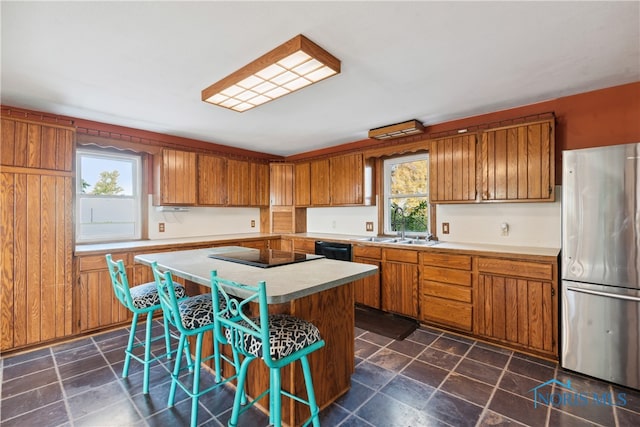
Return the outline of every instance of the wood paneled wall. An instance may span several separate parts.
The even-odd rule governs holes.
[[[2,265],[1,300],[1,324],[0,349],[17,348],[70,335],[72,331],[71,309],[72,305],[72,177],[39,174],[2,172],[0,180],[0,197]]]
[[[73,159],[75,136],[73,128],[56,125],[3,117],[0,146],[0,351],[24,347],[68,336],[73,332],[72,307],[73,200]]]

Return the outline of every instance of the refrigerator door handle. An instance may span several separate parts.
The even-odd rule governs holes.
[[[617,299],[627,300],[636,302],[640,302],[640,297],[636,297],[632,296],[616,294],[585,289],[568,286],[565,288],[570,291],[578,292],[588,294]]]

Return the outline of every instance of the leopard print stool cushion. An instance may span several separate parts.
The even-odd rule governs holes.
[[[311,323],[301,319],[292,316],[281,314],[269,315],[269,326],[270,354],[273,360],[278,360],[321,340],[321,336],[317,327]],[[244,347],[247,352],[259,358],[262,357],[263,352],[261,339],[245,333],[244,342]],[[232,336],[228,329],[225,333],[229,341]],[[258,325],[260,325],[259,318],[251,319]]]
[[[130,288],[130,293],[134,307],[138,309],[142,309],[158,305],[160,304],[157,288],[155,282],[148,283],[136,286]],[[181,285],[175,283],[174,288],[177,299],[183,298],[187,295],[185,288]]]

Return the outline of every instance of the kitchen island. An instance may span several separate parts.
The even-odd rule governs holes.
[[[145,254],[135,256],[136,263],[149,265],[155,260],[161,268],[171,271],[176,276],[185,280],[189,293],[210,291],[210,272],[215,269],[220,277],[254,286],[263,279],[267,286],[267,298],[270,312],[291,314],[311,322],[317,326],[326,345],[309,356],[317,402],[321,408],[326,407],[350,388],[350,378],[355,368],[354,345],[354,298],[352,282],[376,273],[377,267],[368,265],[321,258],[268,268],[262,268],[213,258],[209,255],[223,255],[230,252],[259,250],[239,247],[219,247],[203,249]],[[254,362],[250,369],[247,393],[254,397],[269,386],[269,373],[263,363]],[[300,366],[296,364],[282,370],[282,388],[304,396],[304,383]],[[307,407],[283,396],[283,421],[290,425],[297,425],[309,416]],[[267,398],[260,402],[263,411],[268,409]],[[230,367],[226,366],[224,371],[228,376]],[[204,348],[212,348],[205,343]]]

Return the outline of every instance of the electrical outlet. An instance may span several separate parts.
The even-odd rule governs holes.
[[[504,236],[508,236],[509,234],[509,224],[505,222],[501,224],[501,235]]]
[[[445,234],[449,234],[450,227],[448,222],[443,222],[442,225],[442,233]]]
[[[253,228],[255,227],[255,220],[251,220],[250,226]]]
[[[374,223],[372,222],[366,222],[366,231],[374,231]]]
[[[165,232],[165,223],[162,223],[162,222],[158,224],[158,231],[161,232]]]

